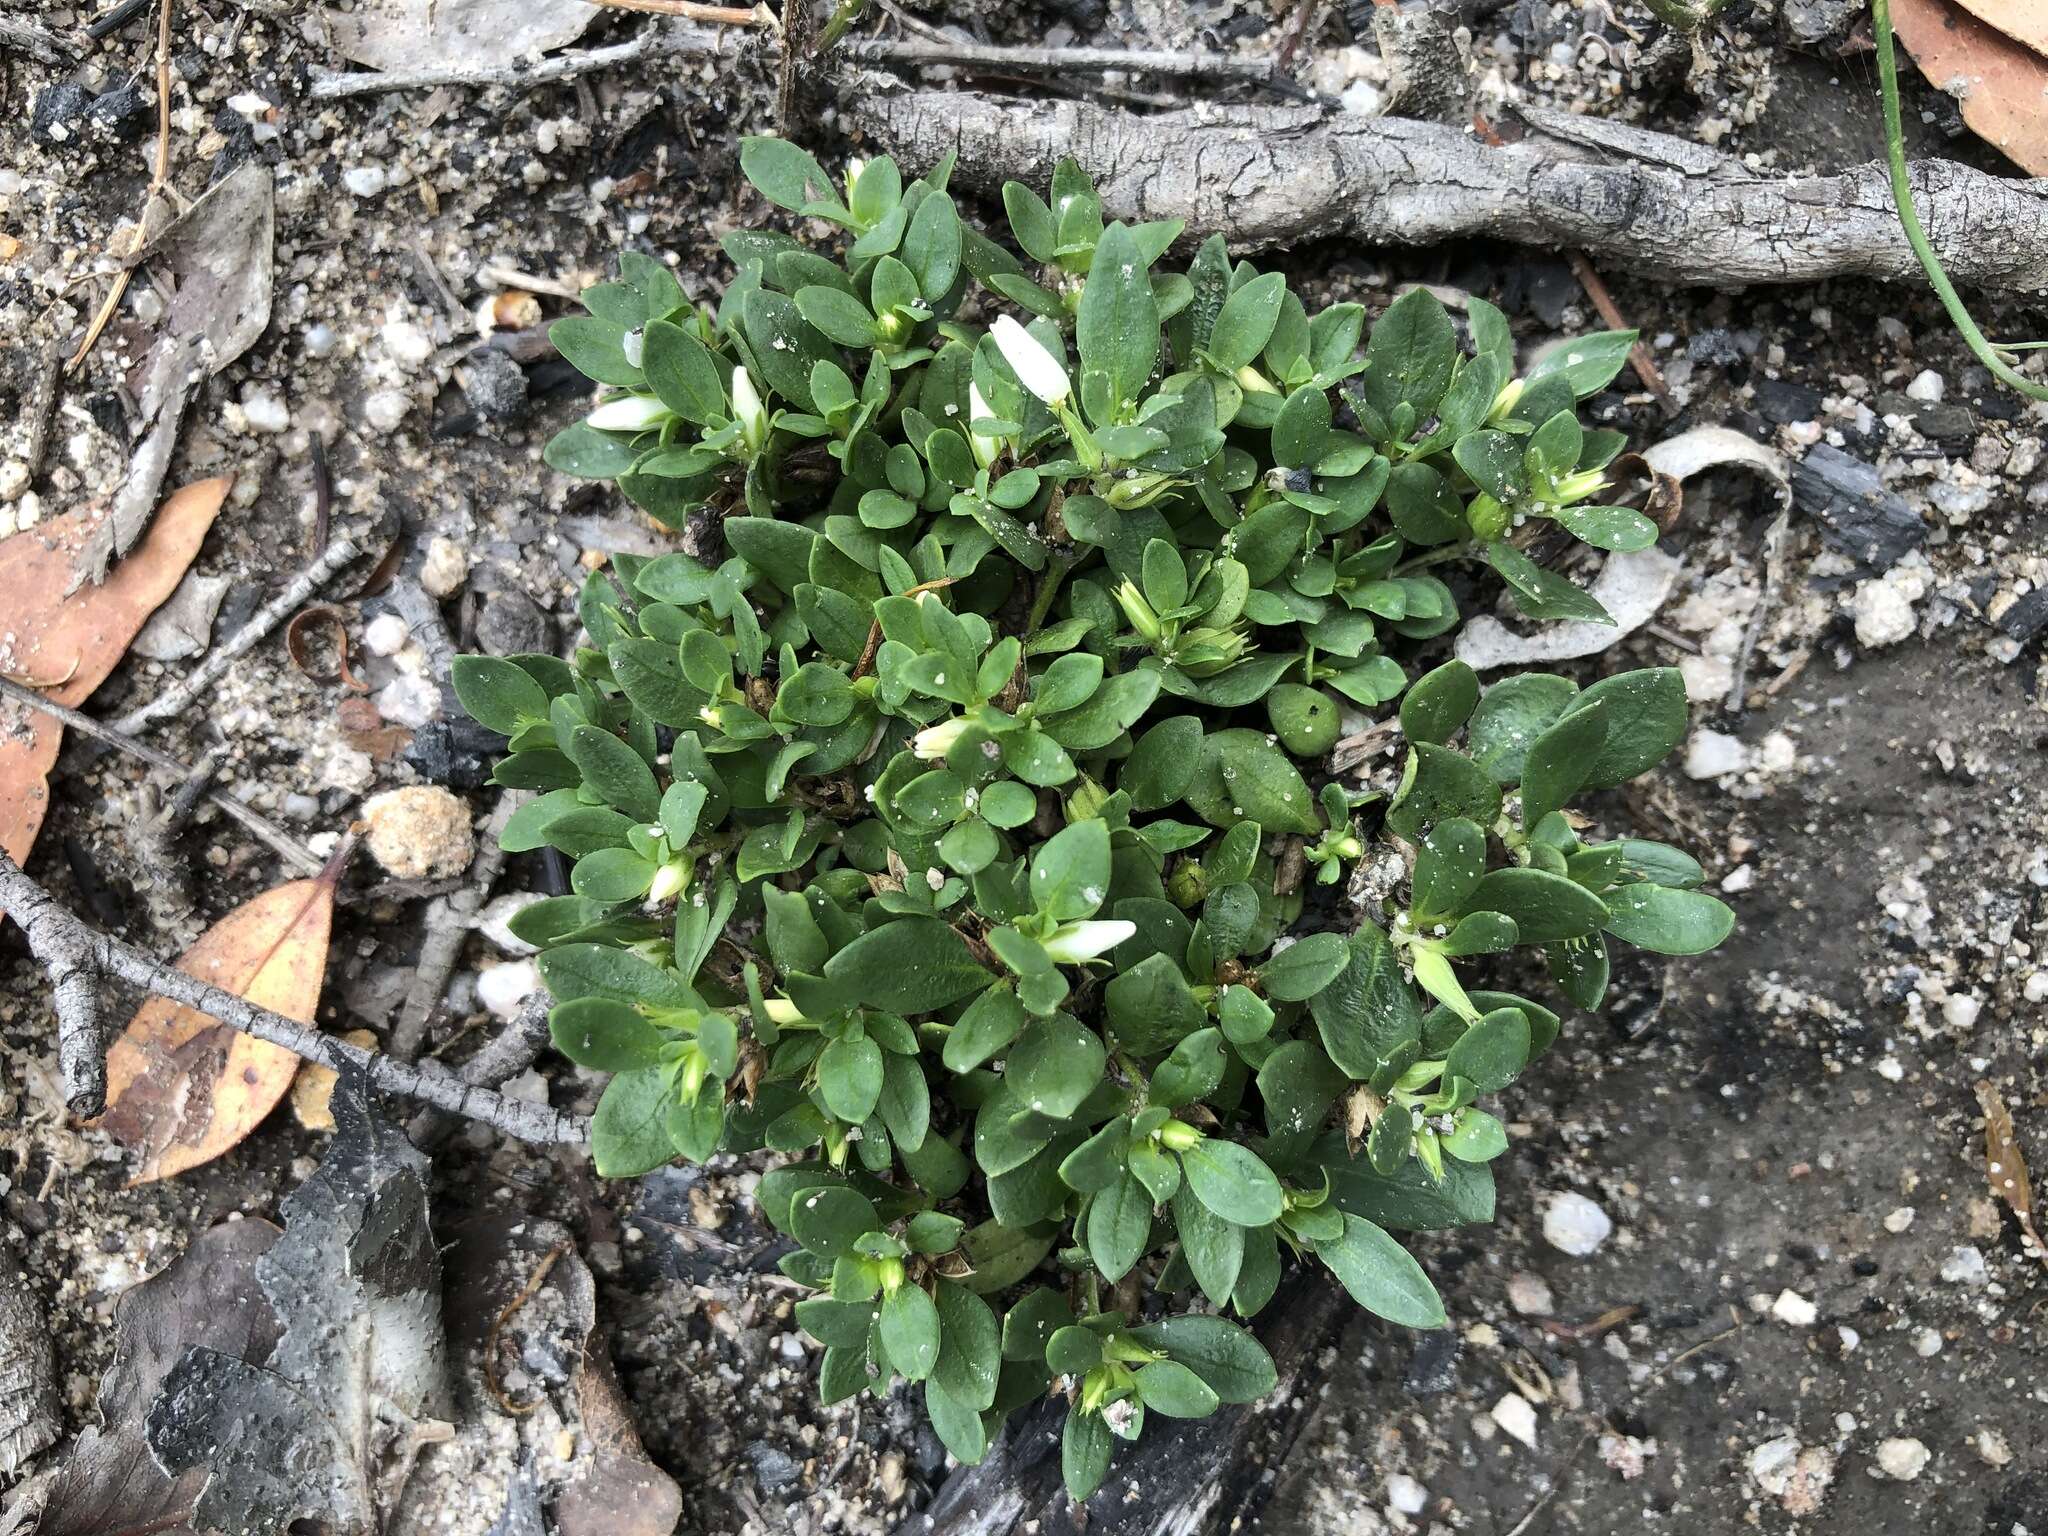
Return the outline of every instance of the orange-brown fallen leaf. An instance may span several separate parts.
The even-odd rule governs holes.
[[[142,1006],[108,1053],[109,1107],[98,1124],[142,1155],[134,1183],[169,1177],[213,1159],[237,1144],[276,1107],[291,1086],[301,1059],[282,1048],[248,1037],[192,1009],[154,997]],[[209,929],[178,962],[178,969],[296,1021],[312,1024],[321,994],[340,859],[320,876],[279,886],[239,907]]]
[[[1953,0],[1892,0],[1895,30],[1929,83],[1957,97],[1964,122],[1977,134],[2034,176],[2048,176],[2048,58],[2020,39],[2019,33],[2048,33],[2048,7],[2039,0],[1970,0],[1968,7]]]
[[[1961,4],[1979,19],[2037,52],[2048,55],[2048,6],[2043,6],[2040,0],[1960,0]]]
[[[1985,1117],[1985,1166],[1992,1197],[2010,1207],[2021,1230],[2025,1251],[2048,1267],[2048,1246],[2044,1246],[2035,1225],[2029,1171],[2017,1138],[2013,1117],[1994,1084],[1981,1079],[1974,1088]]]
[[[25,685],[41,689],[54,702],[76,708],[107,678],[147,619],[175,590],[200,548],[233,480],[221,477],[186,486],[167,498],[144,540],[100,585],[82,585],[67,595],[79,549],[95,524],[90,513],[69,514],[0,540],[0,670]],[[46,775],[55,762],[63,733],[60,724],[23,706],[0,701],[0,846],[18,862],[25,861],[49,805]]]

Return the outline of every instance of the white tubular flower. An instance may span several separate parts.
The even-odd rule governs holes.
[[[740,424],[743,440],[751,451],[758,452],[766,441],[768,425],[767,411],[745,367],[735,367],[731,380],[731,390],[735,420]]]
[[[995,319],[991,332],[998,348],[1027,390],[1050,408],[1064,403],[1071,393],[1071,383],[1059,360],[1040,342],[1012,317],[1005,315]]]
[[[588,424],[601,430],[634,433],[654,428],[668,420],[671,414],[658,399],[647,395],[629,394],[614,397],[603,402],[587,416]]]
[[[990,468],[997,456],[1001,446],[997,439],[973,431],[975,421],[993,418],[993,414],[976,385],[970,383],[969,418],[969,444],[978,465],[984,469]]]
[[[954,717],[918,731],[912,741],[912,752],[921,759],[935,761],[944,759],[967,728],[969,722],[963,717]]]
[[[691,871],[688,865],[669,862],[661,865],[656,871],[647,899],[650,906],[666,905],[677,899],[687,882]]]
[[[867,160],[857,157],[847,159],[845,165],[844,182],[849,204],[855,195],[859,179],[866,167]]]
[[[1077,964],[1093,959],[1135,935],[1135,924],[1127,920],[1088,920],[1065,923],[1042,944],[1045,952],[1056,964]]]

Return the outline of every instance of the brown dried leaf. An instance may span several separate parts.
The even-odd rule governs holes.
[[[300,1060],[292,1053],[246,1035],[169,999],[152,998],[140,1009],[108,1053],[109,1105],[100,1125],[143,1156],[134,1183],[169,1177],[213,1159],[238,1143],[272,1111],[290,1088]],[[312,1024],[321,994],[339,861],[317,878],[289,882],[251,900],[214,925],[178,962],[178,969],[299,1022]]]
[[[167,498],[146,539],[101,585],[66,593],[77,554],[95,525],[92,512],[69,514],[0,541],[0,670],[26,685],[42,687],[51,701],[75,708],[108,677],[148,618],[175,590],[199,550],[233,480],[223,477],[188,485]],[[18,862],[26,859],[48,807],[46,776],[57,756],[63,729],[52,719],[10,702],[0,702],[0,846]]]
[[[2048,55],[2048,7],[2043,7],[2039,0],[1961,0],[1961,4],[1978,18],[2011,38],[2044,55]]]
[[[1964,122],[1978,135],[2034,176],[2048,176],[2048,58],[1980,16],[2021,27],[2024,13],[2033,20],[2024,29],[2031,35],[2048,28],[2048,10],[2037,0],[1973,0],[1968,9],[1952,0],[1893,0],[1894,29],[1930,83],[1958,98]]]
[[[2048,1247],[2043,1244],[2033,1222],[2033,1204],[2029,1171],[2017,1138],[2014,1121],[1995,1085],[1982,1079],[1974,1087],[1985,1118],[1985,1166],[1992,1196],[2012,1209],[2020,1227],[2027,1253],[2048,1267]]]

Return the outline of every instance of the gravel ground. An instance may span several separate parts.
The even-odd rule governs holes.
[[[2047,970],[2036,970],[2048,841],[2037,630],[2048,617],[2042,415],[1989,392],[1930,300],[1857,282],[1779,294],[1672,293],[1609,276],[1681,402],[1675,421],[1638,393],[1595,403],[1644,442],[1702,422],[1724,424],[1818,464],[1829,450],[1878,469],[1922,533],[1879,570],[1822,541],[1822,492],[1803,482],[1737,720],[1717,712],[1761,589],[1773,498],[1752,476],[1695,480],[1675,540],[1685,571],[1657,623],[1585,668],[1677,662],[1701,699],[1686,764],[1607,806],[1607,816],[1704,847],[1743,924],[1723,952],[1633,976],[1633,1005],[1576,1030],[1516,1088],[1498,1227],[1420,1245],[1456,1320],[1450,1337],[1352,1325],[1262,1524],[1272,1532],[1766,1530],[2048,1529],[2048,1447],[2039,1433],[2043,1275],[1986,1192],[1974,1083],[1997,1083],[2037,1159],[2048,1157]],[[686,292],[711,297],[726,273],[717,237],[763,212],[732,172],[735,137],[773,124],[773,66],[753,57],[660,60],[559,85],[309,100],[310,71],[343,63],[311,27],[227,0],[178,10],[171,181],[188,198],[251,158],[273,168],[278,220],[271,327],[195,400],[172,481],[232,468],[238,486],[195,570],[224,582],[216,645],[308,557],[324,473],[334,526],[381,552],[396,538],[462,648],[525,649],[571,639],[574,589],[601,553],[658,537],[623,505],[542,471],[538,445],[577,408],[578,383],[531,345],[533,326],[625,243],[673,255]],[[881,1531],[944,1477],[943,1453],[907,1402],[823,1411],[741,1167],[599,1187],[580,1164],[467,1135],[436,1159],[446,1223],[484,1203],[564,1221],[598,1277],[598,1316],[648,1452],[683,1485],[686,1532]],[[237,1152],[171,1184],[128,1188],[118,1147],[62,1121],[43,989],[15,939],[0,940],[0,1190],[60,1343],[71,1426],[89,1422],[114,1298],[227,1213],[272,1215],[324,1144],[282,1110]],[[1692,135],[1781,165],[1827,167],[1872,153],[1868,54],[1841,54],[1852,6],[1737,4],[1696,50],[1634,10],[1523,0],[1473,13],[1474,54],[1495,85]],[[0,147],[0,421],[22,416],[53,335],[75,335],[103,296],[110,252],[142,208],[154,146],[153,25],[141,18],[66,66],[0,54],[15,132]],[[444,784],[480,823],[493,805],[434,687],[433,638],[376,596],[341,603],[367,698],[297,669],[274,638],[158,739],[187,759],[224,745],[224,780],[324,850],[378,790]],[[139,848],[136,765],[72,748],[34,872],[164,953],[284,873],[230,824],[202,823],[171,894]],[[60,403],[46,471],[25,491],[9,469],[25,428],[0,429],[0,532],[111,494],[126,466],[136,372],[169,297],[141,278]],[[1297,252],[1297,271],[1368,302],[1414,280],[1503,302],[1531,346],[1597,323],[1563,261],[1482,245],[1395,257],[1341,247]],[[1039,10],[953,4],[924,10],[1006,41],[1273,47],[1279,22],[1241,0],[1070,0]],[[323,1024],[388,1031],[417,961],[427,904],[362,860],[338,924]],[[465,950],[430,1048],[463,1057],[533,985],[529,967],[486,928]],[[1311,84],[1362,108],[1385,81],[1370,45],[1349,43],[1334,9],[1309,44]],[[95,713],[128,709],[193,664],[132,660],[94,699]],[[1932,94],[1912,127],[1926,149],[1993,164]],[[596,1085],[556,1061],[514,1087],[587,1109]],[[425,1515],[445,1531],[482,1532],[503,1512],[476,1498]],[[1593,1202],[1613,1231],[1584,1257],[1558,1249],[1592,1219],[1565,1194]],[[1984,316],[1993,334],[2038,334],[2040,312]],[[73,36],[91,16],[44,2],[34,19]],[[546,871],[515,859],[498,890],[539,889]],[[584,42],[631,29],[606,17]]]

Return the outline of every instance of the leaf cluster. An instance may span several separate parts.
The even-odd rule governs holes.
[[[1058,1384],[1067,1392],[1066,1478],[1084,1498],[1148,1415],[1197,1416],[1271,1388],[1273,1363],[1239,1324],[1269,1302],[1288,1259],[1323,1263],[1365,1308],[1408,1327],[1445,1322],[1436,1287],[1392,1233],[1488,1220],[1505,1129],[1477,1100],[1507,1087],[1559,1031],[1550,1005],[1468,981],[1473,963],[1522,948],[1576,1007],[1599,1006],[1611,940],[1681,955],[1712,947],[1731,920],[1678,849],[1597,836],[1571,802],[1649,770],[1685,733],[1685,692],[1675,671],[1629,672],[1592,685],[1531,673],[1488,687],[1457,661],[1415,675],[1415,656],[1459,623],[1453,580],[1497,581],[1532,618],[1603,618],[1595,601],[1536,557],[1545,528],[1609,549],[1642,548],[1655,527],[1600,498],[1620,435],[1582,429],[1576,404],[1614,377],[1632,335],[1584,337],[1518,377],[1506,320],[1475,300],[1464,333],[1426,290],[1400,297],[1370,330],[1357,304],[1309,312],[1284,281],[1203,244],[1184,271],[1164,265],[1180,225],[1114,223],[1070,161],[1049,190],[1005,189],[1014,253],[961,221],[941,170],[908,184],[885,158],[834,181],[800,148],[755,138],[742,165],[772,203],[837,228],[828,253],[771,230],[726,237],[737,272],[715,310],[690,304],[662,264],[630,254],[554,339],[607,394],[546,451],[557,470],[610,480],[659,520],[717,515],[716,556],[617,557],[583,589],[575,657],[462,658],[454,680],[467,710],[509,741],[496,781],[536,792],[503,832],[508,850],[557,849],[572,862],[569,892],[523,909],[514,930],[540,948],[557,1048],[610,1078],[593,1124],[598,1170],[629,1177],[676,1158],[774,1151],[759,1203],[796,1245],[782,1268],[813,1291],[797,1318],[822,1345],[826,1399],[915,1382],[948,1449],[974,1462],[1006,1414]],[[1324,767],[1343,722],[1396,702],[1408,758],[1391,795],[1349,788]],[[1374,854],[1402,860],[1398,893],[1351,932],[1331,932],[1316,893]],[[1161,1316],[1160,1298],[1201,1296],[1212,1310]]]

